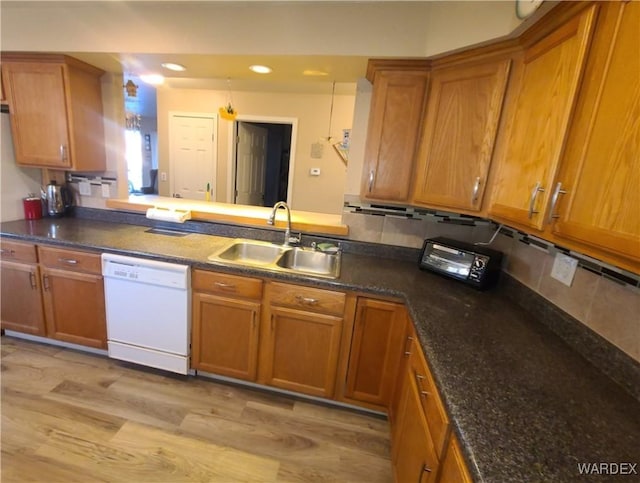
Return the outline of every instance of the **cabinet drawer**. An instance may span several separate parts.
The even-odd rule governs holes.
[[[37,257],[35,245],[27,243],[16,242],[3,239],[0,242],[0,255],[3,261],[19,261],[31,263],[37,263]]]
[[[45,266],[53,268],[68,269],[88,273],[101,274],[101,259],[100,254],[42,246],[38,246],[38,251],[41,264]]]
[[[192,287],[194,291],[199,291],[247,298],[258,299],[262,298],[262,288],[263,282],[259,279],[232,275],[202,270],[194,270],[192,273]]]
[[[310,311],[318,312],[337,315],[342,315],[344,311],[345,301],[346,297],[344,293],[295,285],[272,282],[270,285],[270,304],[275,305],[293,307]]]
[[[442,459],[444,450],[444,444],[448,436],[449,422],[444,406],[439,396],[435,383],[427,365],[421,350],[414,339],[414,344],[411,351],[411,367],[420,396],[421,403],[427,422],[432,441],[439,459]]]

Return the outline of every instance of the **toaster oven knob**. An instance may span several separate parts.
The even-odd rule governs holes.
[[[476,257],[473,262],[473,268],[476,270],[482,270],[485,266],[486,263],[484,259],[477,257]]]

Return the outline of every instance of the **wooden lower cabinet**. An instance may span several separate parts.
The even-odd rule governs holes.
[[[337,372],[341,344],[345,293],[336,292],[280,283],[268,283],[263,313],[261,337],[259,382],[275,387],[324,398],[334,398]]]
[[[0,286],[1,290],[0,309],[1,328],[27,333],[34,335],[44,336],[46,332],[42,300],[42,294],[39,269],[37,262],[36,250],[34,245],[2,240],[0,268]]]
[[[441,465],[439,481],[442,483],[472,483],[473,480],[464,462],[457,438],[453,436],[450,439],[447,451]]]
[[[257,373],[259,330],[261,307],[262,281],[258,279],[194,270],[193,275],[192,336],[191,368],[248,381],[256,381]]]
[[[402,343],[404,335],[406,320],[404,305],[370,298],[358,297],[346,381],[345,396],[350,399],[376,404],[387,408],[392,398],[403,350]]]
[[[427,423],[421,404],[421,391],[416,383],[411,366],[408,366],[406,383],[400,401],[399,413],[395,430],[394,445],[392,452],[393,469],[396,483],[415,482],[431,483],[435,482],[438,475],[439,461],[431,437]]]
[[[106,320],[103,278],[101,274],[101,263],[99,254],[40,246],[38,250],[40,263],[47,336],[62,341],[103,349],[107,348]]]

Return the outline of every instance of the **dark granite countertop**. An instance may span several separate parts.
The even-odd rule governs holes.
[[[219,265],[208,262],[207,257],[228,242],[228,238],[197,233],[176,237],[147,233],[148,226],[65,218],[1,223],[0,232],[4,237],[192,264],[196,267],[270,277],[295,283],[397,297],[406,302],[451,420],[475,480],[490,482],[525,482],[608,481],[616,477],[609,475],[582,476],[578,469],[578,463],[628,463],[640,465],[640,402],[571,347],[539,320],[540,315],[515,302],[513,294],[526,288],[514,288],[506,282],[488,292],[479,292],[458,283],[417,269],[415,263],[343,252],[341,277],[331,280]],[[622,481],[633,481],[634,477],[621,477]]]

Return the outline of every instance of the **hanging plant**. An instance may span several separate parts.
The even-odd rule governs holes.
[[[226,120],[232,121],[236,119],[238,113],[233,106],[233,102],[231,90],[231,81],[228,77],[227,81],[228,85],[227,101],[227,105],[219,108],[219,113],[222,118]]]
[[[232,121],[236,119],[237,115],[237,111],[233,108],[231,102],[230,102],[224,107],[220,107],[219,109],[219,113],[222,118],[226,120]]]

